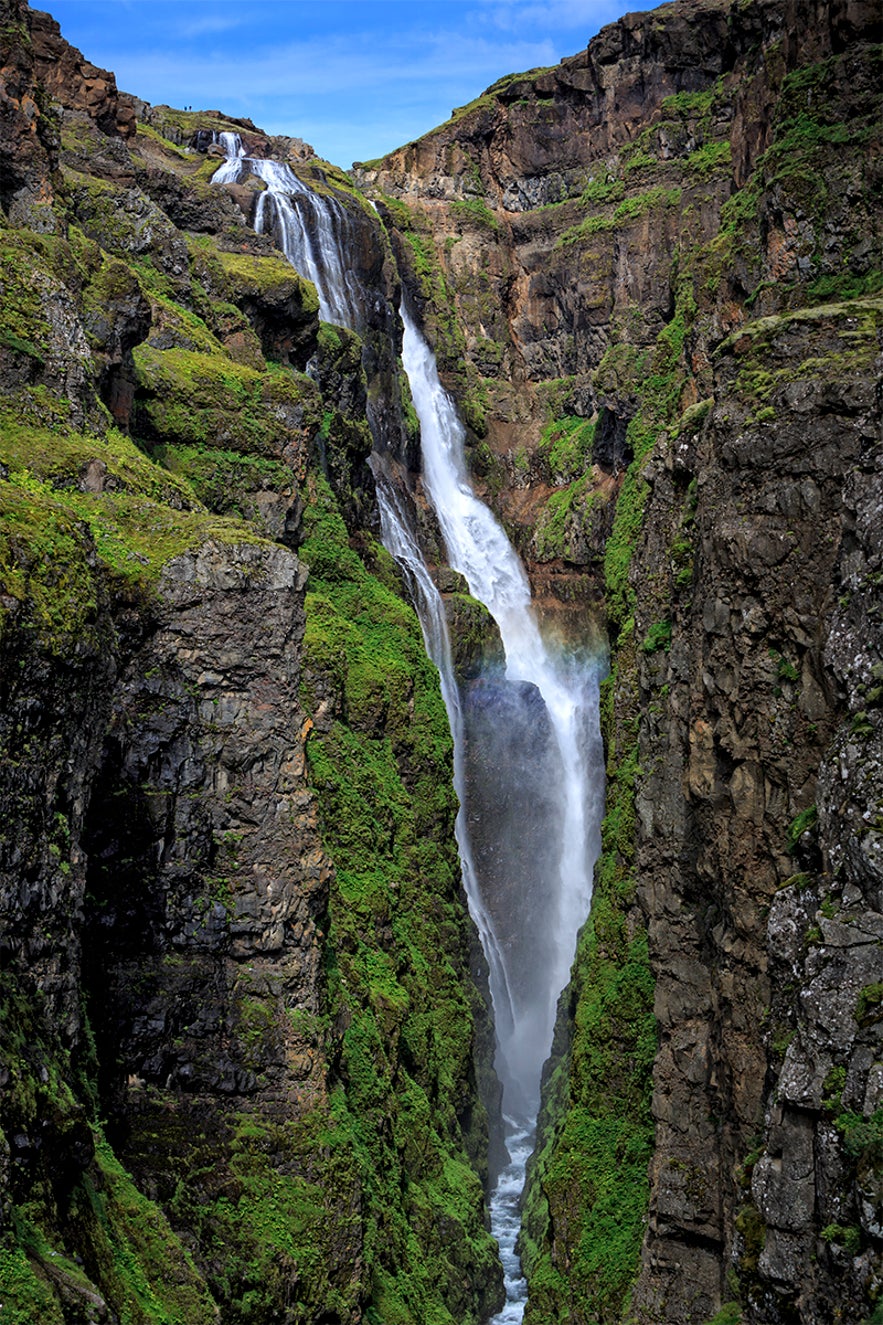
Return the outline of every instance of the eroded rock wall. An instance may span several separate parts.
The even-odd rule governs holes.
[[[392,562],[375,542],[368,411],[394,364],[387,326],[365,325],[362,336],[319,325],[317,293],[250,224],[256,188],[212,186],[214,133],[240,130],[264,151],[274,147],[252,124],[140,104],[64,42],[52,20],[14,2],[3,9],[4,188],[0,221],[0,742],[0,952],[0,1315],[14,1323],[225,1321],[485,1320],[499,1299],[502,1277],[484,1211],[489,1125],[477,1082],[491,1070],[487,1003],[470,975],[476,944],[462,893],[455,842],[450,737],[436,679]],[[342,187],[366,280],[393,290],[394,273],[378,227],[341,173],[291,141],[278,142],[321,188]],[[395,395],[383,424],[394,439],[402,411]]]
[[[579,639],[588,606],[603,594],[614,649],[604,712],[609,799],[592,911],[561,1010],[525,1207],[522,1255],[530,1286],[526,1321],[817,1322],[870,1320],[880,1293],[878,768],[880,623],[874,605],[880,532],[872,533],[880,459],[879,15],[863,6],[685,3],[622,19],[557,68],[503,80],[428,136],[357,172],[392,225],[406,278],[472,432],[472,470],[524,553],[543,610]]]

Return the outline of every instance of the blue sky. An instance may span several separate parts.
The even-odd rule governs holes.
[[[343,166],[384,154],[435,126],[503,75],[549,64],[582,49],[601,26],[629,10],[654,8],[650,0],[464,0],[211,0],[32,0],[36,7],[46,7],[60,23],[63,35],[95,64],[115,71],[119,86],[153,103],[221,109],[232,115],[251,117],[264,131],[303,137],[323,156]]]

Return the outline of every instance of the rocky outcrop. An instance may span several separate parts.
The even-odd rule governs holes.
[[[0,13],[3,27],[2,62],[0,66],[0,159],[1,164],[0,204],[13,221],[41,230],[55,228],[52,210],[52,173],[57,163],[57,123],[35,75],[34,49],[25,16],[27,8],[18,0],[4,0]]]
[[[702,431],[644,469],[651,486],[641,557],[664,565],[676,540],[690,476],[699,481],[692,539],[699,592],[674,607],[669,646],[646,654],[639,669],[642,700],[637,793],[639,902],[648,922],[660,1043],[654,1071],[655,1154],[648,1240],[634,1304],[647,1320],[704,1318],[715,1312],[728,1254],[740,1275],[750,1319],[859,1319],[867,1313],[879,1250],[870,1231],[859,1246],[859,1195],[848,1151],[848,1114],[871,1118],[879,1105],[871,1069],[879,1036],[857,1016],[861,994],[879,975],[879,903],[861,843],[873,849],[866,823],[816,816],[835,761],[838,805],[849,795],[860,750],[841,754],[854,720],[842,703],[841,679],[830,669],[830,643],[840,632],[836,603],[850,555],[848,494],[878,471],[880,416],[871,377],[878,352],[880,306],[856,304],[761,320],[718,351],[714,406]],[[757,421],[757,398],[745,385],[753,366],[771,376],[766,421]],[[844,1225],[856,1229],[848,1257],[829,1244],[847,1236]],[[652,641],[653,620],[642,613],[639,587],[638,632]],[[865,812],[875,799],[872,772],[858,796]],[[856,573],[866,592],[868,570],[860,555]],[[870,633],[866,673],[878,661]],[[858,858],[851,877],[842,868],[846,856]],[[661,710],[653,703],[661,688],[669,698]]]
[[[63,39],[59,26],[47,13],[32,10],[28,17],[28,27],[34,55],[34,73],[45,94],[67,109],[81,110],[91,118],[102,133],[131,140],[136,131],[134,111],[118,93],[114,74],[93,65]]]
[[[504,79],[433,132],[355,174],[402,236],[398,257],[430,331],[447,383],[454,389],[474,436],[473,469],[525,556],[543,601],[590,601],[599,566],[605,535],[602,527],[586,546],[573,533],[588,521],[561,519],[564,483],[552,471],[544,426],[573,416],[597,420],[602,433],[628,423],[635,411],[624,344],[648,348],[672,316],[677,286],[672,264],[719,232],[721,208],[746,181],[771,137],[774,107],[789,69],[836,57],[837,77],[848,81],[850,43],[875,40],[873,6],[827,7],[812,20],[773,2],[739,6],[723,2],[676,6],[661,18],[635,13],[604,30],[585,51],[550,69]],[[866,239],[878,223],[866,215],[867,197],[853,155],[849,183],[826,191],[787,235],[783,216],[769,218],[769,270],[745,272],[737,255],[722,264],[734,286],[717,301],[715,336],[725,334],[749,294],[756,312],[802,301],[802,287],[825,277],[835,284],[848,269],[860,283],[875,267]],[[822,211],[827,232],[808,265]],[[870,124],[856,102],[842,112]],[[838,122],[832,96],[827,130]],[[811,145],[797,135],[796,155]]]

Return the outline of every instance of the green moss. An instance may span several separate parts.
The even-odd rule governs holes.
[[[707,1325],[741,1325],[742,1319],[742,1309],[739,1302],[733,1301],[724,1304],[721,1308],[707,1323]]]
[[[766,1239],[766,1227],[758,1210],[753,1204],[747,1203],[739,1212],[735,1220],[735,1226],[743,1241],[743,1247],[739,1262],[739,1267],[742,1273],[750,1276],[756,1274],[759,1257],[764,1248]]]
[[[136,127],[135,150],[138,146],[138,138],[146,139],[155,144],[162,147],[167,153],[180,160],[186,162],[193,161],[190,153],[169,138],[164,136],[153,127],[139,120]]]
[[[177,347],[163,351],[145,344],[137,346],[133,353],[139,384],[136,400],[135,429],[139,436],[173,445],[208,446],[265,456],[279,456],[291,439],[291,427],[287,424],[285,407],[291,407],[302,428],[319,425],[319,394],[309,379],[284,370],[263,372],[234,362],[221,352],[211,353]]]
[[[605,179],[591,180],[580,196],[580,201],[585,204],[603,204],[615,202],[619,202],[624,198],[625,188],[624,182],[620,179]]]
[[[857,1163],[868,1159],[878,1165],[883,1157],[883,1109],[878,1109],[868,1117],[849,1112],[839,1115],[835,1120],[835,1125],[842,1138],[844,1152]]]
[[[98,1277],[103,1292],[124,1325],[208,1325],[216,1320],[216,1308],[189,1255],[184,1253],[160,1209],[137,1190],[103,1138],[96,1141],[96,1177],[86,1176],[72,1203],[72,1218],[82,1237],[88,1230]]]
[[[688,155],[684,163],[686,168],[691,174],[699,179],[704,179],[719,172],[728,171],[732,164],[731,143],[727,140],[722,142],[709,142]]]
[[[822,1107],[827,1110],[836,1112],[840,1108],[842,1094],[846,1081],[846,1068],[841,1065],[830,1068],[824,1080],[822,1090]]]
[[[53,489],[59,496],[78,487],[88,466],[97,461],[104,467],[103,482],[114,491],[128,491],[183,509],[199,507],[186,485],[147,458],[130,439],[113,427],[104,435],[40,427],[13,409],[0,407],[0,458],[14,476],[27,473]]]
[[[41,1002],[8,967],[0,980],[0,1050],[9,1078],[0,1103],[0,1126],[8,1136],[23,1134],[34,1142],[26,1188],[18,1182],[18,1204],[12,1205],[0,1244],[1,1317],[19,1325],[92,1319],[90,1300],[100,1293],[119,1325],[211,1325],[217,1310],[192,1262],[156,1204],[139,1193],[114,1156],[97,1123],[88,1121],[94,1099],[88,1030],[78,1057],[59,1043],[55,1027],[46,1018]]]
[[[857,1001],[854,1015],[857,1022],[862,1025],[869,1025],[883,1018],[883,982],[877,982],[864,987],[860,992]]]
[[[883,292],[883,271],[876,270],[860,275],[847,270],[836,273],[828,273],[818,277],[807,286],[807,296],[811,301],[821,303],[838,302],[871,296]]]
[[[625,622],[631,609],[633,591],[629,583],[629,573],[632,558],[643,524],[644,510],[650,490],[645,480],[641,478],[637,464],[633,462],[627,471],[618,497],[612,530],[605,546],[604,573],[607,592],[607,608],[609,620],[620,625]]]
[[[591,474],[574,481],[560,491],[553,492],[537,516],[534,542],[537,558],[541,561],[562,558],[575,561],[580,559],[578,548],[585,534],[593,507],[604,499],[593,485]]]
[[[540,449],[548,458],[549,468],[556,482],[566,483],[580,477],[591,467],[596,423],[578,416],[569,416],[546,424],[541,435]]]
[[[5,1325],[32,1325],[38,1321],[43,1325],[64,1325],[65,1319],[60,1302],[34,1263],[30,1260],[21,1246],[14,1245],[0,1248],[0,1315]]]
[[[676,419],[685,377],[683,354],[688,319],[684,308],[679,308],[673,319],[659,334],[649,362],[644,358],[628,361],[642,366],[645,374],[639,390],[637,411],[627,427],[627,438],[634,456],[625,474],[617,502],[612,531],[605,548],[605,576],[608,616],[618,626],[630,616],[634,600],[634,591],[628,582],[631,562],[643,524],[644,509],[649,493],[649,486],[640,474],[644,461],[654,445]]]
[[[796,849],[803,834],[809,831],[817,824],[818,814],[816,807],[812,805],[800,812],[791,822],[787,830],[786,840],[789,853],[793,853]]]
[[[252,527],[208,516],[186,487],[141,456],[127,439],[112,431],[106,439],[26,429],[8,421],[0,436],[0,454],[10,467],[9,479],[0,481],[0,582],[6,595],[20,606],[17,612],[6,606],[0,615],[0,629],[13,620],[33,632],[50,652],[63,655],[77,638],[88,636],[96,625],[104,584],[130,595],[151,590],[168,560],[213,538],[225,544],[259,542]],[[106,465],[110,481],[102,492],[81,491],[80,478],[87,465],[97,459]]]
[[[684,120],[703,119],[709,114],[717,93],[717,88],[713,87],[699,92],[681,92],[664,98],[661,104],[661,111],[665,117],[676,117]]]
[[[218,249],[215,256],[224,274],[230,298],[234,301],[244,296],[266,297],[270,296],[275,300],[288,299],[293,300],[304,314],[318,314],[319,304],[317,292],[313,283],[298,274],[290,264],[280,257],[234,253]]]
[[[295,479],[292,469],[281,461],[217,448],[193,446],[166,446],[155,449],[155,460],[176,476],[186,480],[198,500],[214,513],[253,520],[259,525],[259,510],[251,499],[252,494],[266,491],[293,496]]]
[[[425,139],[443,132],[471,115],[502,106],[497,94],[503,92],[514,83],[536,78],[549,71],[549,67],[538,67],[524,73],[508,75],[500,79],[482,94],[462,107],[454,108],[448,120],[421,137]]]
[[[739,282],[756,278],[755,299],[775,285],[778,305],[859,296],[880,290],[879,262],[869,271],[868,250],[863,238],[875,228],[869,178],[857,171],[857,161],[878,128],[882,111],[879,72],[880,48],[867,46],[788,73],[784,80],[776,107],[771,145],[757,163],[753,176],[722,208],[720,234],[709,248],[706,268],[708,290],[715,291],[720,280],[739,271]],[[775,196],[778,214],[802,214],[801,268],[790,281],[760,281],[765,274],[756,240],[759,219],[770,196]],[[844,235],[834,255],[819,242],[834,224]]]
[[[458,1102],[465,1082],[473,1078],[473,996],[469,992],[458,863],[451,844],[456,807],[450,780],[451,741],[436,675],[428,662],[414,612],[372,574],[352,547],[328,487],[316,478],[307,508],[301,553],[310,567],[302,688],[308,709],[323,704],[332,717],[308,742],[309,778],[317,797],[325,843],[336,867],[329,905],[327,969],[331,1015],[345,1029],[339,1051],[341,1090],[334,1109],[340,1144],[350,1150],[367,1210],[363,1259],[374,1290],[368,1319],[452,1324],[480,1319],[480,1301],[495,1277],[495,1248],[484,1228],[480,1182],[466,1155],[479,1159],[484,1118],[480,1107],[465,1133]]]
[[[660,185],[623,199],[610,215],[594,214],[562,233],[557,242],[556,247],[571,245],[600,232],[610,231],[629,224],[658,208],[672,208],[679,205],[681,198],[681,188],[667,188]]]
[[[471,223],[492,232],[497,232],[499,228],[499,222],[495,214],[482,198],[471,198],[461,201],[454,201],[451,205],[452,214],[463,222]]]
[[[26,236],[2,229],[0,233],[0,332],[0,344],[43,364],[49,353],[52,330],[44,304],[47,281],[41,270],[43,265]]]
[[[862,1236],[861,1228],[857,1226],[845,1226],[834,1222],[822,1228],[819,1235],[823,1241],[840,1245],[852,1256],[857,1256],[861,1248]]]
[[[641,645],[642,651],[646,653],[651,653],[661,650],[668,651],[671,645],[672,625],[669,620],[652,623]]]

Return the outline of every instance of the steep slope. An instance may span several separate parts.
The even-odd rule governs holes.
[[[871,1316],[880,1290],[880,677],[883,672],[877,586],[880,552],[880,29],[874,6],[681,0],[654,13],[626,16],[557,68],[505,79],[428,136],[356,171],[392,225],[409,285],[472,430],[472,470],[519,543],[546,608],[578,640],[591,604],[603,595],[614,648],[607,710],[608,808],[591,918],[583,933],[547,1079],[540,1148],[528,1187],[522,1248],[531,1291],[525,1321],[658,1321],[859,1322]]]
[[[475,1081],[487,1068],[489,1029],[484,1001],[470,975],[475,943],[459,882],[448,728],[435,676],[390,559],[355,518],[371,514],[366,397],[384,365],[351,334],[318,324],[316,293],[248,223],[253,194],[211,186],[213,134],[255,126],[144,106],[65,44],[52,20],[13,1],[2,13],[3,216],[0,220],[0,652],[2,1004],[0,1027],[0,1313],[6,1322],[44,1322],[481,1321],[495,1304],[501,1271],[484,1220],[487,1120]],[[352,199],[354,226],[362,217],[366,263],[387,261],[363,205]],[[289,141],[317,177],[342,176]],[[315,355],[317,381],[302,372]]]

